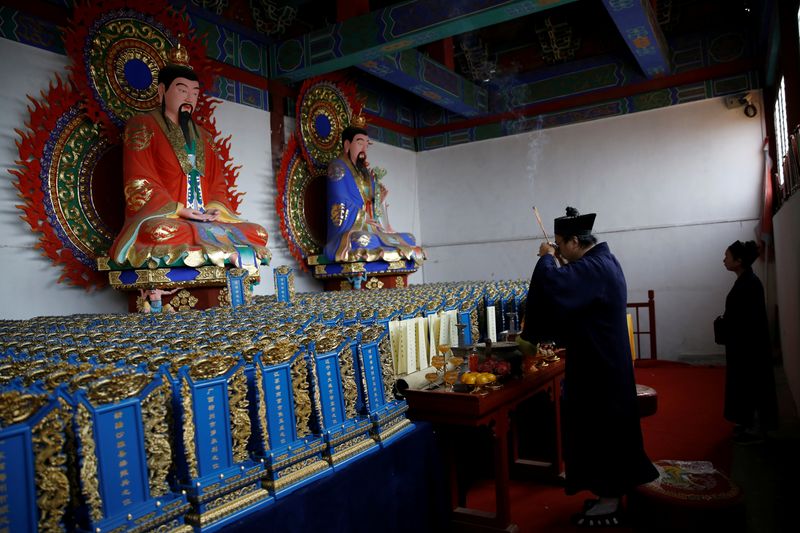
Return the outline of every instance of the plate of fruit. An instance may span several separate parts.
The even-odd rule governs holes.
[[[478,394],[486,394],[485,389],[497,389],[503,386],[499,382],[498,384],[496,375],[488,372],[467,372],[461,375],[461,383],[470,387],[474,387],[471,393]]]
[[[492,357],[488,357],[479,363],[477,369],[479,372],[490,373],[495,375],[502,379],[511,374],[511,364],[509,361],[491,358]]]

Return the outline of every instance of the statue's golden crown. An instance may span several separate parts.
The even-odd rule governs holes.
[[[169,50],[167,54],[169,63],[172,64],[184,66],[190,68],[192,68],[189,62],[189,55],[187,50],[181,44],[179,40],[177,46]]]
[[[366,128],[367,122],[366,124],[366,120],[364,116],[360,114],[358,114],[351,119],[350,126],[361,128]]]

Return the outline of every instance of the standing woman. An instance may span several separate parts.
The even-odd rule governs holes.
[[[724,315],[715,322],[716,342],[725,345],[726,357],[726,379],[724,417],[735,424],[735,439],[740,442],[750,442],[763,438],[765,431],[778,428],[777,403],[771,355],[771,347],[763,286],[759,279],[752,270],[752,265],[759,254],[755,241],[742,242],[737,240],[727,248],[723,262],[726,269],[736,274],[737,278],[726,299]]]

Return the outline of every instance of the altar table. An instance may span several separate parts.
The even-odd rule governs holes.
[[[452,519],[453,529],[460,531],[519,531],[511,521],[509,490],[509,463],[539,469],[556,476],[560,473],[562,461],[560,435],[560,400],[565,361],[561,359],[533,374],[508,380],[501,389],[492,391],[486,396],[464,393],[408,389],[404,393],[409,405],[408,416],[413,420],[431,421],[447,443],[444,449],[450,464]],[[462,427],[488,427],[491,432],[494,464],[496,511],[491,513],[465,508],[459,500],[454,455],[445,451],[459,445],[452,437]],[[518,451],[514,415],[522,403],[541,393],[547,394],[552,413],[543,420],[519,420],[527,425],[539,423],[551,425],[543,433],[555,440],[547,448],[553,451],[548,460],[531,461],[517,456]],[[509,441],[513,443],[512,458],[509,454]]]

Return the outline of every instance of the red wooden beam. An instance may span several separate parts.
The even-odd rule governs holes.
[[[455,69],[454,50],[453,36],[431,43],[426,46],[426,51],[430,56],[433,59],[445,66],[451,71]]]
[[[369,114],[365,113],[368,123],[406,135],[413,137],[417,136],[419,131],[418,129],[397,123],[376,115]]]
[[[369,0],[337,0],[337,22],[342,22],[351,18],[366,14],[370,12]]]
[[[226,78],[246,84],[264,90],[268,90],[272,82],[261,76],[232,66],[223,62],[208,58],[208,59],[216,73]]]
[[[426,136],[509,120],[517,119],[521,117],[561,111],[656,90],[727,77],[757,69],[756,61],[752,59],[744,59],[738,61],[695,70],[667,77],[650,80],[637,84],[612,88],[588,94],[563,98],[528,107],[522,110],[491,115],[442,125],[423,128],[415,128],[400,124],[375,115],[368,114],[368,123],[412,137]]]
[[[284,119],[287,111],[285,108],[285,98],[294,92],[281,82],[273,81],[270,84],[270,140],[273,168],[274,174],[277,176],[279,172],[285,148]]]

